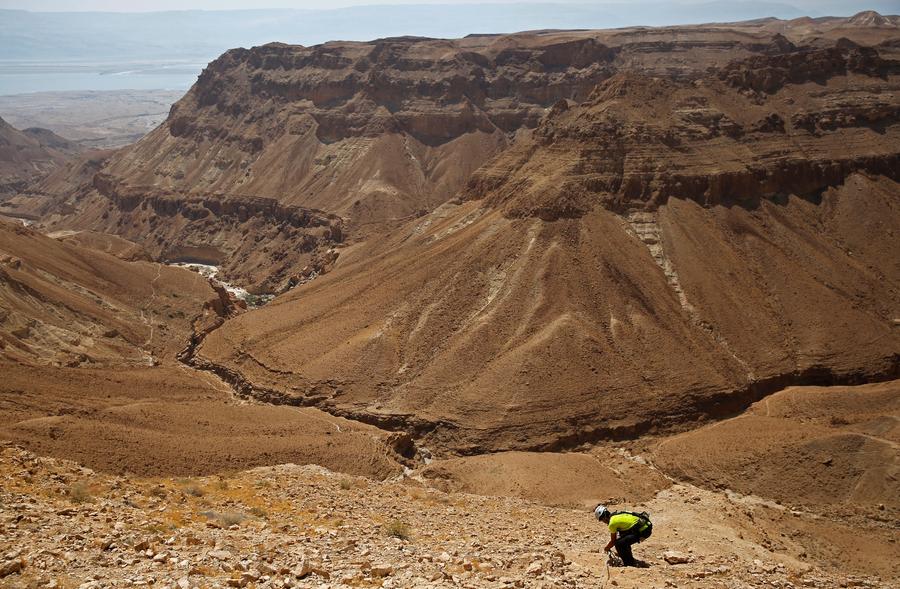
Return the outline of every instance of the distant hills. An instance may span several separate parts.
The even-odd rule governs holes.
[[[656,26],[708,22],[726,22],[771,17],[787,19],[803,16],[852,15],[866,8],[890,15],[900,12],[898,0],[876,1],[863,6],[856,2],[842,1],[809,3],[796,0],[789,2],[736,2],[716,1],[686,5],[672,2],[503,4],[363,6],[331,10],[178,11],[145,13],[81,12],[34,12],[19,10],[0,10],[0,60],[149,60],[192,58],[211,59],[230,48],[259,45],[273,41],[309,45],[335,39],[362,40],[411,34],[424,36],[454,38],[473,33],[503,33],[535,29],[610,28],[641,25]]]

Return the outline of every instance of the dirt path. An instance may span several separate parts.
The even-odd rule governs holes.
[[[152,309],[157,297],[156,282],[160,279],[163,265],[156,262],[157,270],[155,277],[150,282],[151,293],[144,306],[140,311],[140,319],[149,329],[148,337],[141,347],[147,355],[151,364],[155,361],[152,352],[147,350],[152,343],[155,328],[154,321],[155,316]]]

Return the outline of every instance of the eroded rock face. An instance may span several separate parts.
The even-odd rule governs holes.
[[[863,382],[897,376],[897,239],[898,103],[891,51],[823,40],[805,47],[760,25],[748,31],[725,26],[603,32],[538,33],[451,41],[398,39],[303,48],[278,45],[229,52],[209,68],[164,126],[130,149],[112,156],[81,203],[71,201],[79,222],[146,238],[160,252],[201,253],[207,245],[219,248],[225,272],[292,286],[329,272],[260,310],[230,319],[196,347],[196,365],[226,376],[242,392],[270,402],[315,405],[340,415],[421,436],[436,450],[463,454],[506,449],[560,449],[607,438],[628,438],[732,414],[762,395],[790,384]],[[362,223],[411,213],[417,218],[380,228]],[[461,196],[434,208],[447,188],[466,185]],[[811,79],[807,60],[835,65]],[[511,145],[473,173],[469,171],[511,140]]]
[[[373,224],[428,212],[457,193],[481,165],[500,152],[522,159],[522,150],[504,151],[516,137],[538,127],[539,142],[557,141],[566,134],[566,121],[582,115],[562,115],[568,106],[602,98],[614,78],[636,71],[689,89],[700,80],[733,88],[726,91],[756,105],[783,86],[850,75],[868,77],[888,75],[889,63],[878,51],[845,39],[812,45],[790,32],[806,28],[776,21],[741,25],[483,35],[454,40],[391,38],[366,43],[334,42],[312,47],[277,44],[228,51],[209,65],[186,96],[173,107],[165,123],[136,144],[111,155],[87,189],[72,189],[72,178],[86,175],[77,170],[34,191],[57,196],[53,227],[103,230],[137,240],[157,257],[184,250],[214,246],[224,275],[257,291],[280,291],[295,283],[302,267],[328,271],[327,256],[360,227],[369,235]],[[743,115],[741,104],[695,104],[692,100],[717,101],[716,96],[680,91],[686,103],[660,107],[679,111],[679,128],[660,128],[652,117],[636,136],[611,115],[605,119],[609,130],[576,128],[575,134],[594,133],[597,141],[609,140],[608,153],[593,152],[592,158],[609,158],[608,162],[586,164],[587,192],[622,190],[628,198],[681,191],[726,194],[735,186],[770,188],[781,181],[700,170],[674,171],[670,182],[649,169],[624,182],[590,167],[620,167],[629,141],[646,141],[670,149],[674,142],[737,139],[747,135],[803,128],[812,132],[835,127],[889,125],[894,116],[891,98],[881,97],[857,106],[819,102],[820,109],[754,109],[754,121]],[[329,221],[329,235],[285,222],[276,203],[293,211],[322,211],[342,219]],[[802,170],[810,191],[859,167],[832,162],[820,170]],[[210,203],[217,199],[235,208],[258,209],[259,198],[274,204],[257,213],[222,214]],[[498,182],[490,166],[474,177],[475,193]],[[540,216],[571,215],[584,208],[570,195],[558,213],[539,211]],[[249,231],[272,244],[267,251],[247,239]],[[797,177],[789,164],[775,176]],[[170,222],[152,225],[157,213]]]
[[[278,44],[229,51],[209,65],[187,96],[173,107],[166,124],[109,164],[108,172],[135,185],[154,185],[184,191],[235,192],[256,195],[345,215],[359,221],[384,220],[430,208],[451,196],[474,168],[508,144],[509,135],[521,128],[535,126],[547,107],[561,98],[584,99],[596,83],[610,75],[617,51],[592,38],[566,39],[478,37],[451,41],[410,38],[387,39],[368,43],[331,43],[310,48]]]
[[[360,222],[394,218],[429,209],[451,197],[481,163],[507,146],[514,133],[535,127],[550,107],[562,100],[585,101],[598,83],[627,68],[669,75],[692,76],[733,59],[795,51],[795,47],[781,34],[759,31],[737,35],[726,29],[697,27],[682,30],[561,32],[475,36],[457,40],[397,38],[364,43],[335,42],[309,48],[279,44],[229,51],[209,65],[186,97],[174,106],[166,123],[135,146],[113,157],[106,172],[133,186],[153,185],[177,191],[250,194],[335,213]]]
[[[462,196],[345,258],[333,273],[280,300],[277,306],[237,318],[209,337],[199,353],[210,362],[241,374],[251,389],[273,402],[312,403],[332,412],[423,436],[430,448],[463,454],[506,449],[560,449],[600,439],[630,438],[654,431],[682,428],[698,419],[733,414],[761,396],[788,385],[854,383],[897,377],[899,337],[893,325],[898,290],[897,207],[900,131],[892,65],[878,61],[878,70],[855,72],[839,66],[823,81],[790,76],[774,94],[734,87],[718,70],[686,76],[619,73],[598,84],[584,101],[556,101],[538,126],[474,173]]]
[[[893,323],[898,292],[896,182],[853,175],[838,188],[825,191],[820,204],[794,196],[778,202],[763,199],[756,205],[704,206],[691,199],[671,198],[656,210],[624,215],[598,207],[583,215],[549,221],[534,217],[510,217],[480,201],[445,206],[394,234],[368,254],[357,250],[332,272],[261,309],[227,322],[203,343],[199,356],[242,377],[248,393],[271,402],[314,405],[347,417],[414,433],[432,451],[468,454],[507,449],[553,450],[604,439],[626,439],[657,431],[692,427],[699,418],[729,416],[759,397],[793,384],[859,383],[897,376],[899,367],[896,351],[900,340]]]
[[[536,216],[547,220],[580,216],[598,205],[623,213],[633,210],[654,210],[671,198],[691,199],[705,206],[738,203],[750,206],[761,198],[776,199],[790,193],[815,200],[826,188],[839,185],[852,173],[863,172],[897,178],[900,167],[900,128],[896,125],[900,111],[900,96],[882,91],[893,67],[877,61],[881,66],[861,74],[847,74],[845,69],[813,84],[793,84],[766,100],[749,96],[714,78],[685,82],[621,73],[597,86],[590,98],[579,106],[552,110],[529,139],[521,141],[475,172],[464,194],[469,198],[484,198],[513,216]],[[801,72],[796,78],[808,83]]]
[[[96,178],[73,189],[74,178],[88,175],[79,169],[36,189],[35,193],[57,195],[49,223],[57,227],[102,230],[137,240],[158,258],[174,252],[214,246],[224,275],[257,291],[279,291],[295,283],[302,267],[328,271],[330,252],[363,225],[370,234],[371,224],[424,213],[453,196],[482,164],[507,148],[516,136],[536,127],[550,110],[552,119],[569,105],[587,101],[596,87],[620,72],[634,70],[675,80],[694,80],[734,60],[779,59],[806,51],[774,28],[709,26],[607,31],[548,32],[475,36],[457,40],[398,38],[363,43],[335,42],[309,48],[279,44],[232,50],[210,64],[187,95],[172,108],[168,121],[135,145],[116,152],[103,163]],[[330,220],[328,233],[284,222],[282,211],[322,211],[343,221]],[[691,122],[729,136],[743,131],[733,120],[697,110]],[[239,210],[237,217],[216,210],[215,199]],[[240,207],[257,210],[261,198],[270,203],[258,214],[240,213]],[[261,247],[246,236],[251,234],[272,245]],[[760,114],[761,124],[779,126]]]
[[[736,88],[773,94],[788,84],[799,84],[810,82],[825,84],[827,80],[837,75],[860,74],[870,76],[883,76],[889,73],[896,73],[896,66],[882,59],[876,49],[871,47],[864,47],[846,39],[840,39],[833,47],[821,48],[804,48],[775,55],[756,56],[731,63],[719,73],[719,78]]]
[[[0,197],[5,198],[22,190],[30,183],[42,178],[62,165],[68,157],[79,152],[81,148],[46,129],[33,128],[23,131],[19,131],[0,118]]]
[[[174,356],[193,331],[192,321],[225,314],[212,308],[219,295],[204,281],[197,281],[196,276],[184,270],[146,262],[127,262],[106,253],[48,237],[34,230],[0,220],[0,357],[5,361],[54,367],[137,367],[155,364],[160,356]]]

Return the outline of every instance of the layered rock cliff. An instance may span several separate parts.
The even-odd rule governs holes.
[[[598,84],[581,103],[558,100],[536,128],[478,170],[458,199],[340,258],[333,273],[277,299],[271,306],[228,322],[198,349],[204,363],[231,371],[243,393],[278,402],[316,405],[336,413],[414,432],[434,449],[464,453],[504,449],[556,449],[601,439],[691,427],[696,420],[732,415],[756,399],[790,384],[854,383],[897,377],[900,370],[898,210],[900,147],[896,64],[854,44],[844,42],[824,49],[798,49],[737,60],[702,75],[618,73]],[[819,58],[834,65],[821,77],[809,79],[807,64]],[[779,82],[756,87],[757,76]]]
[[[334,246],[372,232],[378,224],[425,213],[454,195],[483,163],[508,147],[518,135],[536,127],[549,108],[561,101],[584,102],[596,86],[621,71],[635,69],[669,78],[692,79],[731,60],[793,52],[796,46],[781,33],[713,26],[611,31],[540,32],[509,35],[479,35],[457,40],[398,38],[362,43],[336,42],[310,48],[277,44],[230,51],[209,65],[190,92],[173,107],[167,122],[136,144],[113,154],[100,170],[100,184],[116,190],[84,190],[77,200],[65,181],[63,214],[49,218],[53,226],[98,229],[137,239],[157,257],[164,258],[174,252],[206,248],[208,261],[220,262],[228,277],[260,290],[280,290],[297,281],[297,273],[327,270]],[[252,227],[220,218],[217,212],[202,204],[218,199],[232,203],[262,198],[301,210],[340,216],[343,241],[301,230],[280,241],[268,260],[245,238],[250,230],[271,238],[282,230],[282,220],[261,211]],[[178,230],[151,226],[142,206],[124,209],[114,193],[155,199],[163,192],[179,212],[169,217]]]
[[[703,204],[752,205],[762,198],[776,199],[791,194],[817,201],[824,189],[842,184],[847,176],[858,171],[900,178],[900,98],[889,90],[898,78],[896,62],[882,60],[875,51],[848,43],[824,50],[808,50],[732,62],[712,77],[684,81],[658,78],[632,73],[619,74],[597,86],[587,101],[573,109],[563,102],[555,106],[529,139],[524,139],[475,172],[463,196],[484,199],[514,216],[537,216],[550,220],[581,215],[598,205],[624,213],[634,210],[654,210],[671,198],[691,199]]]
[[[240,393],[278,402],[302,404],[418,434],[438,450],[462,453],[514,448],[550,449],[668,429],[686,429],[697,420],[734,414],[759,397],[788,384],[854,383],[898,376],[900,260],[898,73],[890,32],[871,45],[821,39],[805,45],[763,22],[742,26],[534,33],[455,40],[390,39],[367,43],[332,43],[310,48],[275,45],[229,52],[210,66],[163,126],[131,148],[113,154],[64,205],[48,219],[117,233],[141,241],[156,258],[208,260],[259,289],[294,289],[264,308],[230,320],[192,348],[193,363],[227,378]]]

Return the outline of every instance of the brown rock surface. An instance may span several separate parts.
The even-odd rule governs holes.
[[[345,248],[333,272],[275,301],[269,308],[234,319],[210,337],[199,351],[207,366],[223,366],[246,393],[275,402],[314,404],[340,414],[421,435],[434,450],[459,453],[566,448],[599,439],[631,437],[656,430],[688,428],[695,420],[731,416],[760,397],[792,384],[850,384],[897,377],[900,337],[896,330],[900,217],[897,207],[900,133],[895,63],[848,41],[796,53],[834,65],[813,82],[793,48],[738,61],[712,75],[655,77],[622,72],[601,83],[582,104],[557,103],[538,126],[474,173],[462,198],[365,244]],[[776,84],[753,89],[754,74],[767,66],[786,73]],[[753,75],[733,78],[743,67]]]
[[[46,129],[35,128],[22,131],[15,129],[0,117],[0,197],[7,197],[25,188],[28,184],[41,178],[62,165],[68,157],[82,151],[80,147]],[[0,213],[4,212],[0,207]]]
[[[191,272],[148,262],[129,263],[106,253],[65,243],[11,222],[0,222],[0,341],[4,359],[53,365],[146,365],[153,362],[155,356],[173,355],[184,346],[193,331],[192,321],[203,313],[203,304],[216,296],[206,281]]]
[[[209,477],[176,478],[115,477],[87,470],[69,462],[42,458],[8,445],[0,452],[1,550],[6,558],[26,563],[3,581],[13,589],[55,581],[59,587],[112,584],[175,586],[262,586],[277,587],[366,586],[431,588],[450,587],[621,587],[625,589],[672,586],[697,588],[818,587],[861,586],[887,589],[896,583],[898,548],[891,540],[891,521],[861,520],[851,511],[791,509],[752,496],[707,490],[678,482],[627,506],[651,512],[655,533],[635,550],[651,567],[644,569],[605,568],[601,548],[606,535],[587,508],[551,507],[519,499],[441,492],[408,477],[383,482],[333,473],[317,467],[284,465]],[[688,561],[673,567],[664,559],[675,547]],[[635,476],[658,477],[652,466],[633,464]],[[607,459],[609,467],[622,468],[627,459]],[[866,534],[855,533],[864,522]]]
[[[399,471],[402,458],[393,451],[395,436],[368,426],[350,423],[312,409],[252,405],[234,400],[232,390],[212,375],[197,372],[176,362],[176,354],[184,350],[193,338],[220,323],[234,301],[196,273],[145,261],[129,262],[110,254],[127,255],[129,248],[118,239],[64,234],[55,239],[14,223],[0,221],[0,390],[0,436],[23,443],[42,454],[75,459],[94,468],[117,472],[202,474],[282,462],[315,463],[358,474],[384,478]],[[110,253],[88,248],[86,244],[108,246]]]
[[[208,248],[202,259],[223,263],[223,274],[258,291],[278,291],[290,285],[297,269],[309,265],[327,271],[323,258],[331,247],[375,231],[371,225],[428,211],[454,195],[486,160],[506,148],[523,131],[534,128],[552,105],[584,101],[598,84],[623,71],[683,80],[702,78],[734,61],[776,58],[807,64],[809,52],[834,52],[834,43],[811,47],[794,45],[792,34],[772,24],[741,24],[602,31],[544,31],[506,35],[479,35],[457,40],[398,38],[363,43],[333,42],[311,48],[278,44],[229,51],[209,65],[191,91],[174,106],[166,122],[136,144],[116,152],[103,166],[97,182],[80,183],[83,190],[73,190],[71,180],[46,183],[34,194],[51,198],[52,206],[43,207],[44,221],[56,229],[94,229],[141,241],[157,260],[202,246]],[[320,211],[343,218],[340,234],[324,235],[266,212],[278,208],[316,216]],[[258,210],[251,219],[222,215],[214,200]],[[262,252],[248,232],[274,244]],[[848,70],[869,72],[860,61],[854,58]],[[258,200],[269,199],[274,205],[259,211]],[[733,133],[738,127],[724,125],[716,132]],[[856,46],[853,55],[876,51]],[[707,126],[722,123],[713,112]],[[160,214],[167,222],[151,223]]]
[[[423,434],[434,448],[466,453],[510,449],[553,449],[604,438],[630,437],[658,428],[685,428],[697,418],[726,416],[765,394],[790,384],[856,382],[896,375],[899,338],[892,320],[897,316],[896,193],[895,182],[858,176],[823,194],[819,205],[798,197],[741,205],[704,207],[694,201],[673,198],[654,211],[624,217],[598,206],[578,217],[547,222],[536,218],[507,218],[481,201],[447,206],[395,232],[369,250],[348,250],[334,271],[215,331],[199,350],[201,356],[241,374],[260,397],[279,402],[314,403],[330,411]]]
[[[760,87],[782,87],[771,98],[754,94],[754,75],[770,81],[773,75],[756,71],[762,62],[780,63],[781,55],[734,63],[719,74],[728,81],[702,80],[686,83],[633,74],[619,74],[598,86],[587,101],[575,107],[549,113],[530,139],[523,139],[475,172],[463,196],[486,199],[491,206],[502,207],[508,216],[537,216],[547,220],[579,216],[598,204],[617,212],[651,211],[673,198],[694,200],[705,206],[716,205],[755,207],[759,200],[794,195],[816,200],[824,189],[841,184],[854,170],[898,178],[900,100],[893,94],[882,94],[885,84],[880,75],[891,70],[886,64],[864,74],[846,73],[837,65],[823,84],[809,83],[805,72],[783,74],[801,83],[784,88],[781,82],[759,82]],[[786,54],[792,59],[784,68],[804,64],[803,55]],[[744,72],[747,78],[736,78],[735,72]]]
[[[223,383],[165,361],[162,366],[129,370],[59,369],[13,365],[2,359],[3,381],[0,385],[0,437],[17,441],[42,455],[64,457],[104,472],[180,476],[228,472],[260,465],[285,463],[320,464],[335,470],[379,478],[395,475],[400,471],[399,457],[390,450],[387,432],[335,418],[312,408],[276,407],[235,402]]]
[[[825,17],[815,18],[805,17],[789,20],[767,19],[757,22],[758,28],[783,34],[796,43],[819,43],[846,38],[861,44],[874,45],[882,44],[888,45],[900,38],[900,15],[882,15],[872,10],[860,12],[848,18],[836,17]]]
[[[269,401],[304,404],[423,436],[438,453],[560,448],[666,429],[687,429],[695,420],[729,416],[766,394],[790,384],[864,382],[898,375],[897,183],[898,156],[897,71],[890,45],[808,39],[766,23],[609,31],[540,32],[450,40],[394,39],[303,48],[276,44],[228,52],[210,66],[163,126],[137,144],[76,171],[91,184],[77,189],[60,179],[67,197],[48,208],[47,223],[57,229],[70,222],[139,240],[152,257],[214,262],[263,290],[298,287],[266,308],[236,317],[190,348],[193,366],[215,371],[246,395]],[[462,196],[413,221],[363,225],[435,206],[466,182]],[[814,27],[872,27],[848,20],[813,23]],[[379,215],[362,215],[355,202],[378,202]],[[470,171],[514,137],[513,143],[468,178]],[[893,28],[875,23],[883,42],[893,39]],[[391,184],[389,200],[382,189],[362,186],[369,181]],[[466,142],[499,141],[481,152]]]
[[[48,234],[0,223],[0,435],[43,455],[76,460],[101,472],[6,445],[0,449],[0,567],[8,587],[196,586],[565,587],[891,587],[897,584],[898,383],[839,386],[898,377],[900,283],[896,21],[865,13],[852,18],[612,31],[541,32],[450,40],[403,39],[230,51],[211,65],[162,127],[128,150],[83,156],[10,200],[15,209],[41,216]],[[598,551],[605,533],[583,508],[597,501],[652,512],[655,535],[638,549],[650,569],[605,569]],[[210,261],[259,290],[293,288],[263,308],[244,312],[221,285],[142,258]]]

